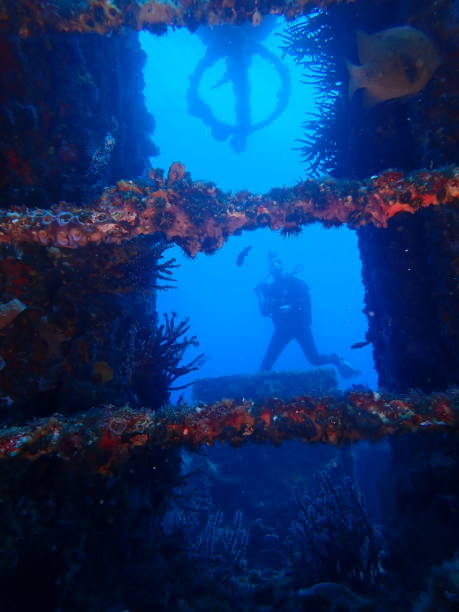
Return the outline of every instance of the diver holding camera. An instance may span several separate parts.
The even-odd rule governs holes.
[[[296,340],[300,346],[307,360],[314,366],[333,364],[343,378],[348,379],[360,373],[335,352],[329,355],[320,354],[317,350],[311,327],[312,323],[311,300],[308,285],[296,276],[285,271],[282,262],[275,253],[269,252],[269,274],[270,282],[264,281],[255,287],[255,291],[258,297],[260,311],[263,317],[269,316],[272,320],[274,325],[274,331],[259,371],[270,371],[282,352],[291,340]]]

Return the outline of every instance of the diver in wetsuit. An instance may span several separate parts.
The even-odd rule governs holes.
[[[275,362],[289,342],[294,339],[298,342],[305,356],[310,363],[315,366],[330,364],[334,365],[343,378],[350,378],[360,373],[353,368],[340,356],[336,354],[325,355],[318,352],[316,347],[311,328],[312,321],[309,288],[306,283],[293,275],[285,272],[282,263],[274,254],[270,253],[269,272],[272,282],[263,281],[254,289],[259,299],[259,305],[262,316],[271,316],[274,326],[274,332],[259,371],[270,371]]]

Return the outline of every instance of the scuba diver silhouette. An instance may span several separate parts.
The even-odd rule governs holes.
[[[274,325],[274,331],[260,368],[261,372],[271,370],[275,362],[291,340],[296,340],[308,361],[315,366],[330,364],[334,365],[343,378],[347,379],[361,373],[355,369],[340,356],[334,353],[329,355],[320,354],[317,350],[311,328],[312,321],[311,308],[311,302],[308,285],[303,281],[292,274],[285,272],[282,262],[275,253],[269,252],[269,272],[272,282],[264,281],[256,286],[255,291],[258,297],[261,315],[271,317]]]

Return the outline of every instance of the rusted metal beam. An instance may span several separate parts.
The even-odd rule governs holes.
[[[106,34],[118,30],[124,25],[136,30],[147,29],[160,34],[169,26],[176,27],[186,27],[193,31],[201,25],[239,24],[250,20],[255,27],[261,22],[264,15],[284,15],[288,20],[305,13],[314,8],[326,8],[334,4],[351,3],[355,0],[265,0],[261,1],[257,0],[155,0],[139,1],[117,0],[90,0],[75,2],[64,0],[0,0],[0,28],[4,31],[16,32],[23,36],[28,36],[47,29],[51,29],[59,31]]]
[[[212,404],[200,404],[191,407],[169,408],[156,412],[139,409],[107,407],[69,418],[56,415],[50,418],[37,420],[28,425],[0,430],[0,459],[5,460],[19,458],[35,460],[45,456],[81,463],[102,474],[112,474],[118,464],[143,447],[154,445],[164,447],[185,446],[192,449],[218,442],[226,442],[234,446],[249,442],[279,444],[283,441],[297,438],[306,443],[320,442],[335,445],[363,440],[376,440],[387,435],[420,431],[459,431],[459,391],[427,395],[418,393],[405,397],[391,397],[369,391],[353,391],[345,394],[320,397],[302,396],[289,401],[272,398],[257,404],[249,400],[226,399]]]
[[[292,233],[299,231],[304,226],[320,220],[327,228],[346,224],[353,229],[371,223],[379,227],[385,227],[389,219],[400,213],[413,213],[427,206],[457,203],[459,196],[459,167],[453,167],[432,171],[423,170],[407,175],[397,171],[388,171],[364,181],[347,181],[330,179],[307,180],[290,188],[275,188],[263,196],[245,191],[234,194],[221,192],[214,184],[192,180],[182,164],[175,162],[170,168],[166,178],[158,170],[151,170],[149,182],[120,181],[114,186],[105,190],[101,197],[88,208],[76,208],[64,202],[49,210],[18,208],[0,212],[0,243],[18,244],[22,242],[37,243],[49,246],[76,248],[89,244],[116,243],[141,235],[155,234],[179,245],[192,257],[199,252],[212,253],[221,247],[230,235],[265,227]]]

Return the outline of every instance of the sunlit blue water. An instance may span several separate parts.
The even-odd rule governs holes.
[[[363,312],[363,291],[356,234],[346,228],[328,230],[317,224],[304,229],[299,238],[284,239],[277,233],[265,229],[230,238],[224,248],[212,256],[198,255],[193,261],[184,256],[178,248],[169,251],[182,266],[175,271],[178,289],[158,294],[158,310],[162,312],[176,311],[181,317],[190,317],[191,332],[199,337],[200,347],[195,350],[207,354],[207,360],[199,371],[179,381],[181,385],[196,377],[257,372],[272,331],[272,322],[260,315],[253,287],[267,274],[267,255],[269,250],[276,250],[289,272],[302,265],[299,275],[310,287],[313,309],[313,330],[319,351],[325,353],[338,352],[363,373],[350,382],[375,388],[377,380],[371,353],[371,346],[358,350],[349,349],[352,344],[364,339],[367,325]],[[160,155],[151,161],[154,166],[166,168],[174,161],[182,161],[195,180],[211,180],[224,190],[264,192],[275,186],[290,185],[306,176],[297,145],[304,134],[301,126],[306,114],[315,108],[312,87],[303,83],[302,70],[288,56],[282,60],[290,71],[292,87],[290,101],[286,112],[267,128],[249,135],[247,150],[236,154],[228,141],[215,141],[205,123],[189,114],[186,101],[190,75],[205,52],[205,46],[197,35],[184,30],[178,30],[160,38],[142,32],[141,41],[148,56],[145,72],[147,105],[156,118],[155,143],[160,147]],[[280,80],[270,65],[255,56],[250,72],[253,120],[260,120],[273,110]],[[224,73],[224,64],[222,60],[213,66],[201,82],[200,95],[212,108],[217,118],[228,122],[234,121],[234,96],[230,83],[211,89]],[[306,369],[310,367],[296,343],[290,343],[275,365],[275,370]],[[284,25],[280,23],[264,44],[282,57],[280,33]],[[253,246],[242,267],[236,267],[236,255],[247,245]],[[350,381],[339,381],[346,388]]]

